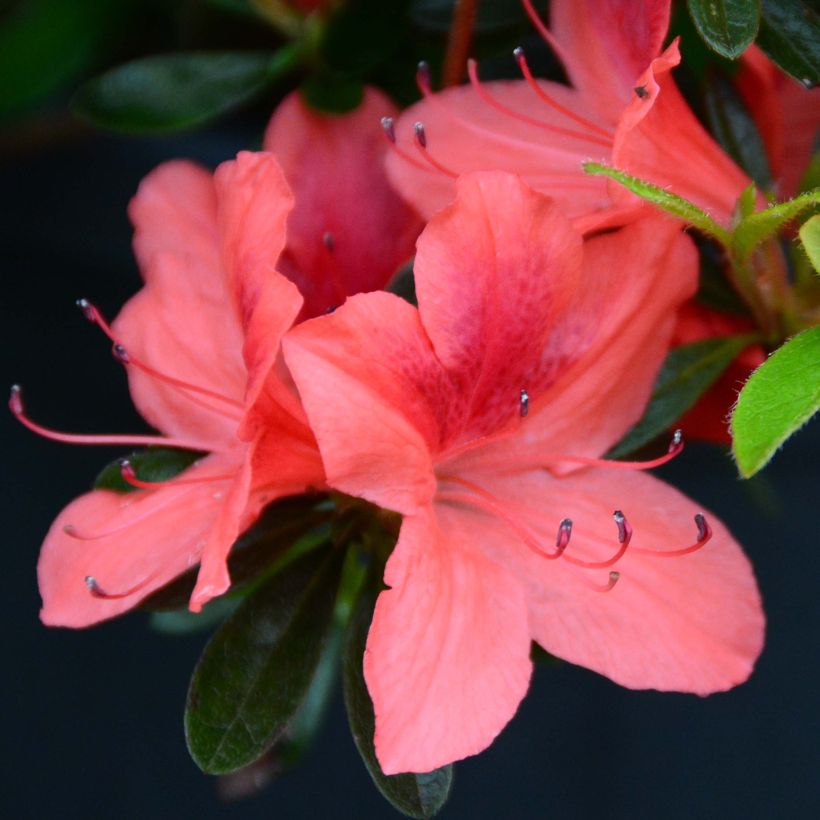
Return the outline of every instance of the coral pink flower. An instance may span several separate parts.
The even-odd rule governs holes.
[[[474,63],[470,65],[471,86],[454,87],[432,95],[422,72],[419,80],[426,98],[406,111],[395,128],[397,150],[387,163],[391,178],[405,197],[427,217],[453,198],[453,176],[466,171],[502,169],[520,174],[535,188],[556,198],[571,217],[590,217],[598,223],[597,211],[608,210],[612,219],[638,207],[636,198],[616,186],[583,174],[582,160],[603,161],[670,189],[710,211],[715,218],[727,224],[737,199],[749,180],[703,129],[677,89],[670,72],[680,61],[677,40],[661,52],[669,21],[669,0],[642,0],[627,3],[608,0],[555,0],[551,5],[551,30],[546,29],[527,0],[523,0],[534,21],[563,62],[573,87],[533,78],[522,50],[515,51],[525,80],[480,83]]]
[[[386,589],[378,600],[364,658],[365,677],[376,711],[376,752],[384,772],[426,771],[484,749],[510,719],[529,685],[531,639],[559,657],[589,667],[626,686],[708,694],[745,681],[761,648],[764,624],[759,595],[748,561],[725,527],[671,487],[633,469],[666,461],[623,465],[599,460],[640,415],[672,334],[675,310],[695,289],[697,262],[693,246],[674,221],[656,215],[583,242],[554,204],[508,173],[467,174],[457,182],[457,201],[432,219],[418,242],[415,266],[418,309],[385,292],[355,296],[334,314],[304,323],[285,335],[283,349],[320,448],[330,486],[403,515],[400,537],[385,570]]]
[[[264,145],[280,154],[283,171],[270,153],[244,153],[212,174],[188,162],[169,162],[145,178],[129,210],[135,226],[134,247],[146,284],[109,327],[92,305],[82,302],[84,312],[112,337],[118,357],[127,365],[131,392],[137,409],[162,436],[68,436],[43,429],[25,417],[19,392],[12,394],[12,408],[26,424],[56,439],[103,444],[165,444],[209,453],[177,478],[150,487],[125,466],[124,478],[144,488],[126,495],[100,490],[81,496],[62,510],[45,539],[38,569],[45,624],[81,627],[119,614],[200,560],[202,564],[190,607],[195,610],[230,586],[225,559],[235,539],[272,499],[324,485],[324,476],[315,442],[280,354],[280,338],[299,317],[321,312],[350,293],[382,286],[397,267],[411,255],[419,220],[390,189],[380,163],[385,149],[375,113],[390,103],[378,92],[368,91],[363,107],[347,117],[325,118],[307,111],[296,97],[287,99],[273,117]],[[370,230],[376,251],[362,247]],[[280,268],[304,290],[304,299],[295,285],[276,270]]]

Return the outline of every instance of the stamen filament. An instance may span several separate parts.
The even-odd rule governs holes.
[[[563,462],[571,462],[585,465],[626,470],[645,470],[664,465],[679,455],[685,449],[681,430],[676,430],[666,454],[654,459],[643,461],[621,461],[582,456],[562,455],[549,455],[537,457],[540,464],[553,464]]]
[[[713,537],[713,532],[711,527],[703,514],[699,513],[694,516],[694,518],[698,531],[696,543],[686,547],[672,550],[660,550],[645,548],[633,548],[631,552],[657,557],[677,557],[693,553],[701,549]]]
[[[566,552],[563,557],[567,562],[579,567],[586,569],[602,569],[614,565],[625,553],[630,543],[632,535],[632,529],[622,512],[618,509],[613,516],[618,527],[618,539],[621,546],[616,553],[608,559],[601,561],[588,561],[576,558]]]
[[[107,592],[101,587],[94,576],[89,575],[85,577],[84,581],[89,591],[93,597],[109,600],[123,599],[132,595],[144,588],[148,584],[157,577],[158,573],[154,572],[142,581],[127,590],[115,593]]]
[[[392,150],[400,157],[418,169],[432,174],[435,170],[422,163],[398,146],[395,133],[393,117],[383,117],[381,120],[383,130]]]
[[[559,44],[533,7],[531,0],[522,0],[522,4],[533,25],[550,47],[564,64],[568,63],[566,53],[562,46]]]
[[[142,446],[161,446],[192,450],[204,450],[213,449],[207,443],[179,438],[170,438],[161,436],[118,434],[96,435],[74,434],[61,432],[37,424],[26,415],[22,399],[22,388],[18,385],[12,385],[9,402],[10,410],[23,425],[33,432],[45,438],[69,444]]]
[[[176,478],[165,481],[154,482],[141,480],[137,477],[132,464],[128,459],[120,459],[120,469],[123,480],[135,487],[146,489],[156,489],[171,486],[186,485],[193,485],[202,483],[232,480],[236,477],[236,473],[204,476],[199,476],[195,478]]]
[[[457,178],[458,174],[437,161],[432,156],[427,148],[427,142],[423,124],[420,121],[414,124],[414,143],[417,149],[424,159],[436,170],[453,179]]]
[[[573,138],[587,141],[608,148],[612,148],[612,140],[604,139],[581,132],[552,125],[526,115],[507,107],[486,92],[478,78],[476,61],[471,59],[468,63],[468,76],[473,87],[481,100],[501,113],[537,128]]]

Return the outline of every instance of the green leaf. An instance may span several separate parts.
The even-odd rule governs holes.
[[[297,64],[302,52],[295,44],[275,52],[184,52],[148,57],[120,66],[88,82],[77,92],[71,104],[74,113],[100,127],[118,131],[142,133],[171,131],[189,128],[202,124],[249,100]]]
[[[644,180],[629,175],[610,166],[593,162],[585,162],[582,167],[587,174],[595,176],[601,175],[613,179],[641,198],[652,203],[663,210],[685,221],[727,247],[731,239],[728,232],[706,213],[690,202],[666,190]]]
[[[343,669],[344,694],[350,728],[358,750],[376,786],[385,798],[399,811],[412,818],[431,818],[442,808],[449,796],[452,784],[453,767],[449,765],[429,773],[386,775],[382,772],[376,757],[373,742],[375,723],[373,707],[364,679],[363,670],[363,655],[377,594],[376,590],[369,590],[361,596],[352,618],[344,652]]]
[[[760,17],[760,0],[688,0],[688,8],[694,22],[702,38],[718,54],[731,59],[737,58],[754,40],[758,29]]]
[[[804,249],[816,272],[820,273],[820,215],[815,215],[805,222],[801,227],[799,231],[800,240]]]
[[[344,550],[336,549],[306,555],[259,587],[222,626],[208,644],[194,672],[189,690],[185,719],[186,740],[193,759],[206,773],[221,774],[237,770],[257,759],[278,739],[302,703],[312,681],[331,627]]]
[[[760,187],[769,190],[772,186],[772,178],[766,155],[765,146],[755,123],[734,85],[728,78],[716,72],[710,72],[704,95],[705,110],[711,131],[724,149],[749,175]],[[747,187],[741,198],[745,197],[744,206],[748,203],[750,196]],[[751,190],[751,203],[754,204],[755,192]]]
[[[799,334],[788,341],[754,371],[740,393],[731,421],[733,440],[732,450],[742,476],[748,478],[764,467],[782,444],[820,409],[820,327],[814,327]]]
[[[186,635],[206,630],[214,627],[235,611],[240,602],[240,598],[226,595],[215,599],[206,604],[198,614],[185,609],[152,612],[150,618],[150,625],[152,629],[163,634],[172,635]]]
[[[617,458],[632,452],[650,441],[673,425],[720,376],[742,350],[749,346],[756,338],[752,335],[745,335],[702,340],[677,347],[670,351],[656,380],[649,403],[642,417],[616,446],[607,455],[611,458]]]
[[[153,447],[146,450],[132,453],[127,458],[139,479],[149,482],[161,482],[170,480],[184,471],[198,460],[204,457],[205,453],[165,447]],[[121,459],[117,459],[106,466],[95,479],[94,489],[106,489],[121,493],[127,493],[138,489],[124,480],[122,476],[120,463]]]
[[[820,82],[820,14],[807,3],[800,0],[762,0],[761,21],[757,43],[783,70],[809,88]]]
[[[735,256],[742,260],[747,259],[758,245],[772,237],[785,225],[799,216],[803,211],[820,203],[820,188],[800,195],[791,200],[780,203],[762,211],[752,214],[741,221],[734,231],[732,238]]]
[[[310,76],[303,83],[300,90],[305,101],[309,106],[320,112],[334,114],[343,114],[353,110],[362,103],[364,92],[364,86],[360,79],[352,79],[343,74],[327,71],[321,71]]]
[[[228,567],[233,586],[241,585],[267,571],[273,571],[279,563],[313,549],[326,542],[329,536],[328,522],[333,511],[322,496],[305,495],[278,500],[267,507],[256,523],[235,542],[228,557]],[[172,611],[186,608],[196,583],[198,567],[194,567],[140,602],[139,608],[150,611]]]

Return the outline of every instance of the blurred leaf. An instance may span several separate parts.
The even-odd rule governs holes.
[[[131,453],[127,458],[139,479],[148,482],[161,482],[170,480],[184,471],[198,460],[204,458],[206,453],[163,447],[152,447],[145,450]],[[123,480],[120,464],[121,458],[110,463],[99,473],[93,485],[94,489],[106,489],[121,493],[133,492],[139,488]]]
[[[584,173],[594,176],[605,176],[616,181],[633,193],[663,210],[689,223],[705,234],[724,245],[729,245],[729,233],[706,213],[692,203],[673,193],[646,181],[632,176],[610,166],[594,162],[583,162]]]
[[[170,635],[185,635],[206,630],[215,626],[235,611],[240,602],[240,598],[226,595],[215,599],[206,604],[198,614],[185,609],[169,611],[156,611],[151,613],[150,620],[150,627],[160,633]]]
[[[741,475],[747,478],[763,468],[782,444],[820,409],[820,327],[814,327],[799,334],[788,341],[754,371],[740,393],[731,421],[733,441],[732,447]]]
[[[234,543],[228,557],[228,567],[233,586],[242,584],[268,570],[272,570],[277,562],[314,548],[325,542],[329,534],[328,522],[333,510],[322,503],[324,496],[296,496],[278,500],[267,507],[255,524]],[[140,609],[151,611],[172,611],[186,608],[196,583],[198,567],[194,567],[146,597],[139,605]]]
[[[358,750],[376,786],[382,794],[397,810],[410,817],[417,818],[431,818],[440,810],[448,799],[452,784],[453,767],[449,765],[426,774],[412,774],[384,775],[377,760],[373,743],[375,720],[372,703],[364,681],[363,668],[363,656],[377,594],[375,590],[369,590],[361,596],[352,618],[344,651],[343,670],[344,694],[350,728]]]
[[[820,273],[820,215],[815,215],[805,222],[801,227],[799,231],[799,235],[804,249],[816,272]]]
[[[710,72],[704,95],[705,109],[711,131],[723,148],[748,174],[761,188],[768,190],[773,186],[764,143],[755,123],[731,81],[717,72]]]
[[[632,452],[650,441],[673,425],[720,376],[742,350],[754,342],[755,337],[751,334],[702,340],[677,347],[670,351],[656,380],[649,403],[642,417],[615,447],[607,454],[609,458],[618,458]]]
[[[820,203],[820,189],[799,195],[791,200],[777,204],[762,211],[752,214],[741,221],[733,233],[732,240],[736,256],[742,260],[747,259],[758,245],[775,235],[785,225],[796,218],[807,209]]]
[[[6,115],[34,104],[54,91],[67,87],[91,67],[100,55],[109,50],[118,30],[131,19],[134,3],[128,0],[113,3],[108,0],[24,0],[16,4],[12,13],[4,15],[0,24],[0,115]]]
[[[331,627],[344,550],[336,549],[306,555],[259,587],[222,626],[208,644],[194,672],[189,691],[185,718],[186,740],[193,759],[206,773],[221,774],[237,770],[259,758],[283,732],[301,704],[312,681]]]
[[[820,16],[816,8],[801,0],[762,0],[762,15],[757,44],[776,63],[786,72],[806,86],[811,87],[820,82]]]
[[[143,58],[118,67],[86,83],[77,93],[71,103],[74,113],[101,128],[129,132],[159,132],[186,129],[205,123],[249,100],[296,66],[301,58],[301,51],[295,44],[274,52],[182,52]]]
[[[694,22],[702,38],[714,51],[725,57],[733,59],[739,56],[753,41],[757,33],[760,17],[760,0],[688,0],[688,8]]]
[[[353,110],[361,104],[364,92],[363,83],[358,79],[352,79],[337,73],[324,71],[313,74],[307,78],[301,87],[301,92],[306,102],[313,108],[322,112],[334,114],[342,114]]]

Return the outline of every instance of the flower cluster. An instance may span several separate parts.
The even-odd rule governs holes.
[[[523,80],[482,83],[471,61],[468,84],[434,94],[426,66],[418,74],[423,100],[402,113],[373,88],[354,112],[335,117],[311,110],[297,93],[285,98],[270,121],[261,152],[243,152],[212,173],[190,162],[168,162],[146,177],[131,204],[134,246],[145,284],[110,324],[90,301],[79,300],[82,311],[109,339],[128,376],[133,403],[157,435],[71,435],[44,428],[26,415],[19,386],[12,389],[11,410],[31,430],[62,442],[175,449],[185,457],[166,477],[141,475],[139,456],[120,460],[116,475],[125,488],[100,487],[68,504],[46,535],[38,570],[45,624],[80,628],[129,611],[199,565],[188,607],[196,613],[216,597],[255,591],[233,586],[228,564],[233,546],[277,499],[314,496],[339,513],[335,548],[356,549],[382,581],[360,664],[375,716],[374,750],[383,774],[426,773],[485,749],[513,716],[530,683],[532,642],[553,655],[603,674],[624,687],[707,694],[731,688],[748,678],[762,647],[765,620],[753,571],[741,548],[718,518],[647,472],[682,452],[680,430],[664,454],[627,462],[606,457],[642,417],[670,347],[745,329],[751,320],[719,321],[695,301],[700,259],[684,224],[610,182],[583,174],[582,161],[597,160],[672,191],[707,212],[728,232],[749,179],[700,124],[671,77],[680,57],[677,40],[664,48],[671,3],[554,0],[549,29],[527,0],[523,6],[564,65],[572,87],[535,79],[522,49],[515,52]],[[766,128],[781,193],[792,194],[810,148],[806,140],[786,151],[783,107],[792,104],[759,51],[748,52],[738,82]],[[683,430],[719,440],[727,435],[721,419],[734,395],[724,393],[684,417]],[[763,359],[756,336],[733,365],[742,376]],[[401,298],[396,283],[413,259],[413,297]]]

